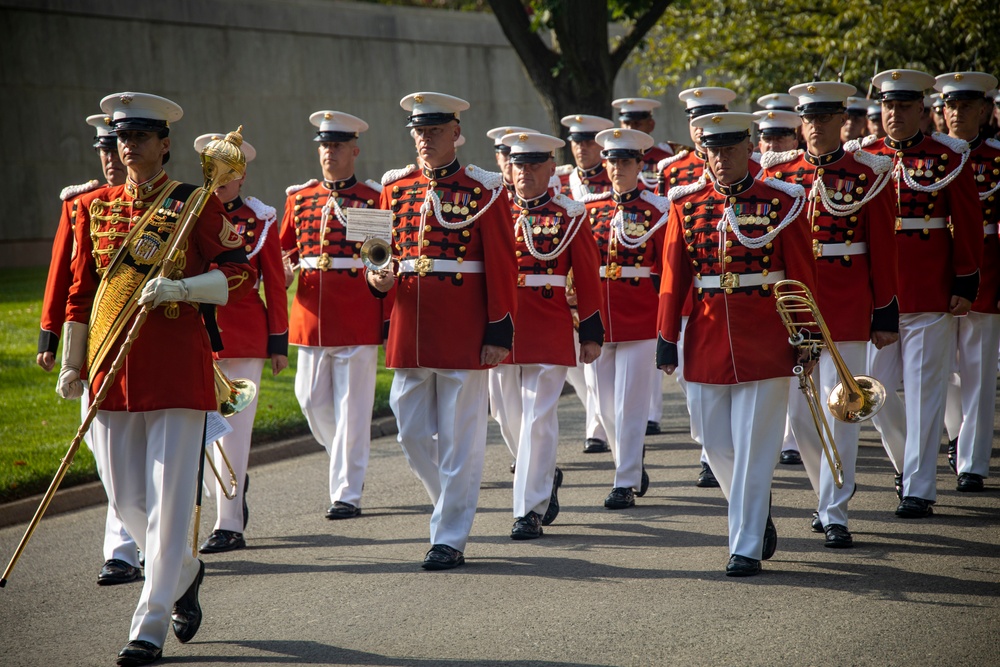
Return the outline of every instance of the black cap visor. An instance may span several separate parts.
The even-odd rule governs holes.
[[[406,127],[413,127],[439,125],[443,125],[453,121],[460,122],[454,113],[425,113],[427,114],[409,115]]]
[[[703,134],[701,138],[702,145],[707,148],[720,148],[738,144],[749,137],[749,131],[742,131],[740,132],[735,132],[711,134]]]
[[[553,154],[546,152],[524,152],[514,153],[510,153],[509,161],[515,164],[538,163],[542,163],[553,159]]]

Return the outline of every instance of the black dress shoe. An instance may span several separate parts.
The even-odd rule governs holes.
[[[609,448],[606,441],[595,438],[587,438],[584,447],[583,452],[588,454],[609,452]]]
[[[851,534],[845,526],[838,524],[831,524],[825,528],[825,541],[824,546],[830,548],[851,548],[853,545],[853,538]]]
[[[958,437],[949,441],[947,448],[947,462],[953,473],[957,474],[957,447]]]
[[[556,467],[555,472],[552,490],[550,498],[550,502],[541,520],[543,526],[551,525],[558,516],[560,509],[557,492],[563,481],[563,474],[560,468]]]
[[[778,536],[770,512],[769,512],[765,526],[762,544],[762,560],[768,560],[773,556],[776,550]]]
[[[625,509],[634,506],[634,493],[631,488],[619,487],[614,487],[611,492],[604,501],[605,508],[614,510]]]
[[[243,513],[243,518],[244,520],[243,525],[244,531],[245,531],[249,518],[249,508],[246,499],[246,494],[248,490],[249,484],[249,475],[246,473],[243,491],[242,507]]]
[[[695,485],[701,488],[719,488],[719,483],[716,478],[708,463],[702,463],[702,468]]]
[[[243,534],[232,531],[218,529],[214,531],[206,541],[199,547],[199,553],[205,554],[226,552],[244,548],[246,544]]]
[[[725,574],[730,577],[743,577],[754,576],[760,573],[761,569],[761,561],[734,554],[731,557],[726,567]]]
[[[203,616],[198,596],[199,591],[205,572],[205,564],[199,560],[199,570],[193,582],[181,597],[175,603],[171,614],[172,628],[177,639],[182,643],[186,643],[194,637],[200,627]]]
[[[812,531],[817,533],[821,533],[825,532],[824,527],[820,518],[818,512],[813,512],[812,517],[811,523],[811,527]]]
[[[509,467],[509,468],[511,474],[515,474],[516,470],[516,462],[512,462]]]
[[[541,518],[536,512],[529,512],[526,516],[517,518],[514,523],[511,532],[511,539],[516,540],[524,540],[537,539],[543,535],[543,531],[541,523]]]
[[[979,475],[971,473],[963,473],[958,476],[956,490],[962,492],[982,492],[984,489],[983,477]]]
[[[328,509],[325,515],[327,519],[334,520],[354,518],[361,515],[361,508],[339,501],[335,501]]]
[[[927,500],[912,496],[907,496],[902,499],[894,514],[900,518],[924,518],[933,515],[932,502]]]
[[[662,433],[661,428],[659,423],[654,421],[647,421],[645,435],[657,435]]]
[[[444,544],[433,545],[426,555],[422,564],[423,568],[429,570],[445,570],[454,568],[463,565],[465,561],[463,553]]]
[[[800,465],[802,462],[799,452],[795,450],[785,450],[781,452],[780,459],[780,464],[791,465]]]
[[[894,487],[898,498],[901,502],[903,499],[903,483],[902,474],[896,474],[894,477]]]
[[[99,573],[97,580],[97,584],[101,586],[107,586],[123,584],[135,581],[140,578],[141,572],[139,568],[132,566],[126,562],[119,559],[110,559],[104,563]]]
[[[158,660],[162,657],[162,649],[149,642],[140,640],[132,640],[119,652],[116,663],[120,667],[133,667],[150,664]]]

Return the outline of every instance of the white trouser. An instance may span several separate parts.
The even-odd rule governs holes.
[[[936,468],[944,417],[944,407],[947,383],[955,353],[955,317],[945,313],[900,314],[899,327],[900,341],[879,350],[869,345],[869,362],[870,374],[885,385],[887,392],[885,405],[872,421],[881,434],[883,444],[896,470],[903,474],[903,495],[936,501]],[[905,403],[895,390],[902,384],[906,397]]]
[[[423,483],[434,507],[430,523],[430,540],[432,545],[443,544],[464,552],[476,512],[484,461],[487,423],[488,373],[484,370],[419,369],[396,369],[390,393],[390,405],[396,417],[399,431],[398,438],[411,469]]]
[[[376,384],[378,345],[333,347],[299,347],[295,383],[295,393],[314,437],[330,454],[329,489],[331,503],[339,501],[359,508],[368,461],[371,437],[371,423]]]
[[[199,569],[199,561],[193,557],[188,534],[192,518],[198,484],[198,469],[204,434],[205,412],[186,409],[166,409],[147,412],[123,412],[99,411],[92,430],[94,453],[108,474],[107,484],[112,488],[115,505],[128,533],[134,537],[145,558],[145,579],[137,607],[133,616],[129,639],[148,641],[162,648],[166,638],[174,603],[194,581]]]
[[[608,436],[608,440],[616,465],[616,471],[613,487],[640,489],[644,438],[649,402],[648,392],[652,381],[650,376],[658,373],[655,364],[656,339],[604,344],[600,357],[586,367],[588,385],[595,386],[598,403],[598,416]]]
[[[108,482],[107,472],[100,460],[95,454],[95,461],[98,474],[109,500],[105,524],[103,544],[103,554],[105,561],[116,559],[123,561],[134,567],[139,567],[139,558],[135,541],[128,533],[115,507],[113,499],[113,491]],[[81,400],[81,424],[86,418],[90,404],[89,384],[84,380],[84,388]],[[84,442],[93,451],[92,443],[94,426],[93,421],[86,435]]]
[[[258,392],[254,399],[244,410],[226,419],[233,430],[220,441],[238,482],[235,497],[231,500],[226,498],[223,492],[223,487],[215,477],[215,487],[217,506],[217,518],[215,529],[240,533],[244,532],[243,501],[254,420],[258,404],[260,381],[264,365],[265,359],[245,358],[241,359],[222,359],[217,362],[224,375],[231,380],[248,379],[258,387]],[[216,467],[226,482],[226,491],[230,488],[228,470],[216,444],[210,443],[209,445]],[[204,477],[214,478],[210,470]]]
[[[824,526],[837,524],[848,527],[848,504],[854,489],[858,444],[861,427],[860,423],[850,424],[834,418],[828,407],[828,399],[833,389],[840,381],[833,359],[828,352],[824,352],[813,374],[813,379],[820,394],[817,400],[833,434],[833,439],[841,460],[844,476],[843,486],[839,489],[835,486],[833,474],[822,450],[822,444],[805,397],[799,388],[798,378],[793,378],[788,413],[795,440],[799,443],[800,455],[813,488],[818,497],[818,512]],[[854,376],[867,374],[867,342],[842,342],[835,344],[847,367]]]
[[[663,380],[661,372],[656,372],[652,373],[649,407],[647,421],[659,424],[662,418],[663,408],[663,387],[662,382]]]
[[[790,415],[787,415],[783,440],[781,448],[782,452],[787,451],[800,451],[794,434],[792,428]],[[791,384],[789,396],[790,402],[794,392],[799,392],[798,387],[798,381],[794,380]]]
[[[586,409],[586,437],[601,440],[607,442],[607,435],[597,416],[597,400],[592,388],[587,382],[584,369],[586,365],[578,362],[576,366],[567,369],[567,380],[573,388],[579,399]],[[579,359],[580,347],[578,339],[574,336],[576,358]]]
[[[678,362],[674,375],[678,385],[684,394],[687,395],[687,383],[683,376],[684,340],[686,327],[689,317],[682,317],[680,331],[677,344]],[[703,465],[708,463],[708,458],[705,449],[704,438],[702,433],[695,424],[693,418],[691,421],[691,436],[693,440],[701,446],[700,461]]]
[[[692,421],[706,437],[706,449],[710,465],[729,504],[728,514],[730,554],[760,560],[762,554],[763,536],[770,505],[771,482],[780,451],[783,432],[784,416],[787,412],[788,380],[782,378],[728,385],[687,384],[688,405]]]
[[[550,500],[553,482],[559,433],[557,410],[562,388],[565,384],[567,367],[547,364],[533,365],[504,365],[490,371],[490,398],[494,417],[501,426],[501,433],[516,462],[513,490],[513,514],[515,518],[526,516],[531,511],[544,515]]]
[[[945,420],[950,440],[958,437],[957,472],[988,476],[992,445],[994,414],[996,407],[996,394],[995,390],[1000,342],[1000,315],[971,312],[966,316],[957,318],[958,373],[954,373],[948,387]]]

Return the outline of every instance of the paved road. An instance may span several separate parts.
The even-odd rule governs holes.
[[[169,636],[162,664],[453,666],[590,665],[1000,665],[1000,517],[996,468],[984,494],[957,494],[942,454],[939,471],[939,499],[933,519],[911,521],[895,519],[891,468],[872,431],[866,431],[859,463],[859,490],[852,504],[853,551],[829,550],[808,526],[815,500],[802,467],[778,466],[774,486],[774,515],[779,535],[778,551],[761,576],[739,581],[722,576],[727,550],[725,503],[719,491],[694,488],[698,452],[690,440],[679,392],[668,382],[663,435],[649,438],[646,463],[653,485],[633,510],[612,513],[601,506],[613,480],[610,456],[581,454],[583,410],[574,396],[565,396],[560,407],[562,434],[559,462],[565,473],[561,515],[540,541],[511,542],[509,455],[492,424],[480,504],[464,569],[427,573],[417,566],[427,548],[429,508],[426,495],[391,437],[374,442],[361,519],[337,522],[324,519],[327,457],[317,445],[316,453],[253,468],[247,550],[205,557],[208,574],[200,594],[206,618],[195,640],[184,646]],[[110,665],[125,641],[140,585],[97,588],[103,509],[94,507],[45,519],[0,597],[0,665]],[[20,537],[24,525],[0,529],[0,556],[5,562]],[[212,528],[205,518],[202,536]]]

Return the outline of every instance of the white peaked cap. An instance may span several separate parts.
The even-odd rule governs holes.
[[[609,158],[618,157],[626,157],[625,152],[632,152],[643,153],[653,146],[655,141],[649,134],[637,130],[620,128],[615,128],[602,131],[594,138]],[[614,155],[618,151],[622,152],[618,156]]]
[[[115,129],[131,129],[152,130],[162,128],[169,128],[170,123],[178,122],[183,116],[183,110],[178,104],[166,98],[146,93],[122,92],[106,96],[101,102],[101,109],[111,117]]]
[[[201,135],[194,140],[194,149],[200,155],[208,144],[213,141],[224,139],[228,133],[209,133]],[[254,160],[256,156],[256,152],[253,146],[243,139],[240,147],[245,157],[247,164]]]

